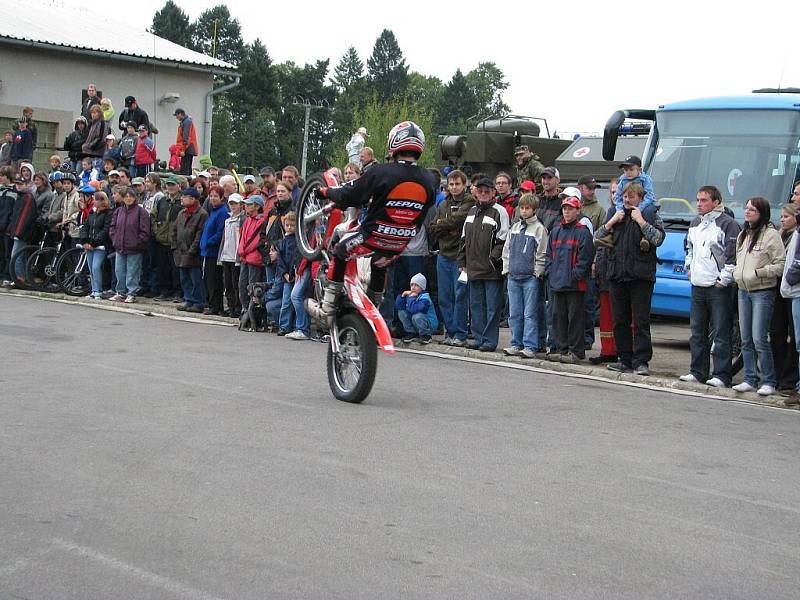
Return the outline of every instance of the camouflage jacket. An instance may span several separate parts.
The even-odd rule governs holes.
[[[544,170],[544,165],[536,159],[535,155],[532,155],[523,165],[516,168],[517,185],[526,180],[534,181],[538,188],[541,184],[541,177]]]

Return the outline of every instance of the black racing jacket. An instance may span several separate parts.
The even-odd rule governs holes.
[[[364,245],[375,252],[392,255],[400,254],[416,235],[428,212],[435,204],[435,193],[436,183],[432,174],[425,169],[411,162],[400,161],[395,163],[375,165],[359,178],[338,188],[331,188],[327,196],[338,205],[344,207],[361,207],[370,203],[360,227],[365,239]]]

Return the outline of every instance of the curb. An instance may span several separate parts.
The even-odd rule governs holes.
[[[476,363],[527,370],[536,372],[616,383],[629,386],[732,402],[737,402],[789,410],[796,409],[784,406],[782,397],[777,395],[762,397],[754,393],[739,393],[729,388],[720,388],[681,381],[676,378],[655,375],[641,376],[630,373],[615,373],[603,367],[580,364],[564,364],[538,359],[529,359],[507,356],[499,352],[486,353],[475,350],[438,345],[424,345],[417,342],[405,343],[395,340],[397,351],[432,356],[447,359],[458,359]],[[95,309],[133,314],[141,316],[158,317],[179,321],[226,327],[237,327],[238,323],[229,318],[211,315],[187,316],[176,310],[173,303],[144,302],[136,305],[118,305],[90,300],[86,297],[72,297],[65,294],[0,288],[0,296],[5,295],[32,298],[47,301],[84,306]]]

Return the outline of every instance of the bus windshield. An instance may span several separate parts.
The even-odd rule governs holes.
[[[661,214],[666,224],[690,221],[695,215],[695,199],[698,188],[704,185],[715,185],[722,193],[725,206],[733,210],[737,220],[742,220],[744,205],[749,197],[762,196],[768,199],[772,207],[771,220],[776,223],[780,217],[779,207],[790,199],[793,181],[800,179],[800,111],[782,110],[684,110],[657,112],[657,125],[647,170],[653,181],[654,191],[661,204]]]

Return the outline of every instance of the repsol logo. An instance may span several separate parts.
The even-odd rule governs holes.
[[[386,203],[386,207],[410,208],[421,211],[425,207],[422,203],[405,200],[391,200]]]
[[[376,231],[383,234],[404,237],[414,237],[416,234],[416,227],[410,227],[406,228],[402,227],[395,227],[379,224]]]

